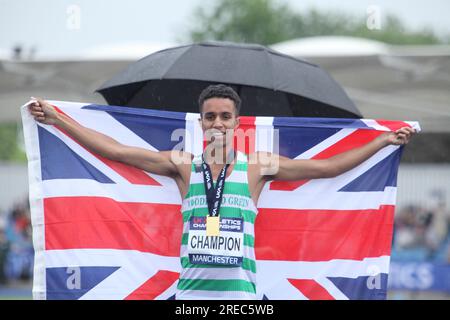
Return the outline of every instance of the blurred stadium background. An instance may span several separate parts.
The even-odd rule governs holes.
[[[240,30],[231,22],[218,26],[216,30],[207,27],[215,10],[222,5],[221,10],[238,5],[235,0],[221,0],[206,11],[198,7],[192,16],[203,18],[203,28],[198,24],[193,26],[183,39],[177,42],[155,43],[144,40],[130,44],[126,41],[112,44],[99,44],[82,50],[75,55],[44,55],[39,53],[39,48],[18,44],[0,49],[0,163],[0,299],[31,299],[33,268],[32,234],[27,195],[28,187],[27,166],[24,151],[19,108],[33,95],[54,100],[105,103],[104,99],[93,91],[129,63],[153,52],[182,43],[203,40],[226,40],[242,42],[255,42],[267,45],[278,51],[316,63],[330,73],[344,88],[365,118],[419,121],[423,131],[409,144],[404,153],[398,177],[398,193],[391,261],[388,299],[450,299],[450,43],[450,36],[435,36],[430,30],[409,32],[397,19],[386,23],[386,29],[371,30],[367,16],[364,11],[363,28],[356,30],[357,21],[347,29],[331,28],[330,23],[342,26],[348,17],[343,15],[313,11],[298,15],[304,23],[296,25],[294,19],[288,30],[298,28],[297,33],[286,33],[270,38],[257,36],[257,23],[250,31]],[[271,17],[284,15],[280,1],[250,0],[241,3],[250,3],[266,10]],[[252,14],[250,6],[241,5],[240,9]],[[312,21],[323,28],[318,28]]]

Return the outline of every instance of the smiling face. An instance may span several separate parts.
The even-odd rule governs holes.
[[[204,101],[202,108],[201,118],[200,120],[202,129],[209,143],[214,143],[214,147],[224,147],[232,143],[233,133],[234,135],[234,129],[238,127],[239,123],[239,118],[236,113],[236,108],[234,103],[231,99],[214,97]]]

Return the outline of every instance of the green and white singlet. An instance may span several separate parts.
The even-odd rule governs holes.
[[[256,299],[256,263],[254,247],[254,224],[257,214],[257,209],[251,197],[248,184],[248,163],[246,154],[238,152],[234,167],[230,175],[226,178],[222,201],[219,213],[220,218],[243,218],[244,222],[243,251],[243,260],[241,266],[229,266],[205,264],[191,264],[188,257],[189,222],[191,217],[206,217],[208,213],[208,208],[202,170],[195,170],[196,164],[201,164],[201,156],[195,157],[191,169],[189,190],[182,203],[183,231],[180,255],[182,268],[177,289],[176,299]]]

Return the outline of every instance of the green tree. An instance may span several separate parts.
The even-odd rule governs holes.
[[[211,8],[199,7],[194,11],[194,18],[195,24],[188,36],[190,40],[195,42],[207,40],[219,40],[251,43],[270,44],[284,40],[287,40],[295,36],[295,31],[290,28],[291,25],[296,23],[297,15],[292,13],[288,5],[276,3],[270,0],[221,0],[215,2]]]
[[[189,30],[186,40],[196,42],[210,40],[230,41],[268,45],[296,38],[327,35],[335,35],[363,37],[394,44],[433,44],[443,42],[430,30],[426,29],[414,32],[408,30],[399,19],[389,14],[383,21],[381,30],[369,30],[366,25],[366,17],[359,17],[339,12],[321,12],[311,9],[303,13],[297,12],[285,3],[273,0],[217,0],[208,7],[199,7],[194,10],[192,26]]]

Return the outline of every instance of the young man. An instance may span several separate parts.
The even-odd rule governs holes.
[[[124,145],[107,136],[73,122],[64,115],[59,113],[49,104],[39,98],[28,107],[37,122],[58,126],[91,151],[107,158],[133,166],[151,173],[172,177],[176,182],[182,197],[183,233],[180,254],[182,268],[178,285],[177,299],[254,299],[256,295],[256,266],[254,248],[254,224],[257,214],[256,204],[265,183],[270,180],[296,180],[335,177],[358,165],[387,145],[404,145],[415,131],[407,126],[395,132],[384,133],[366,145],[323,160],[294,160],[274,154],[256,153],[248,155],[233,152],[232,143],[235,130],[239,125],[240,98],[233,89],[224,85],[214,85],[206,88],[199,97],[200,123],[209,143],[202,156],[195,156],[186,152],[174,151],[153,152],[149,150]]]

